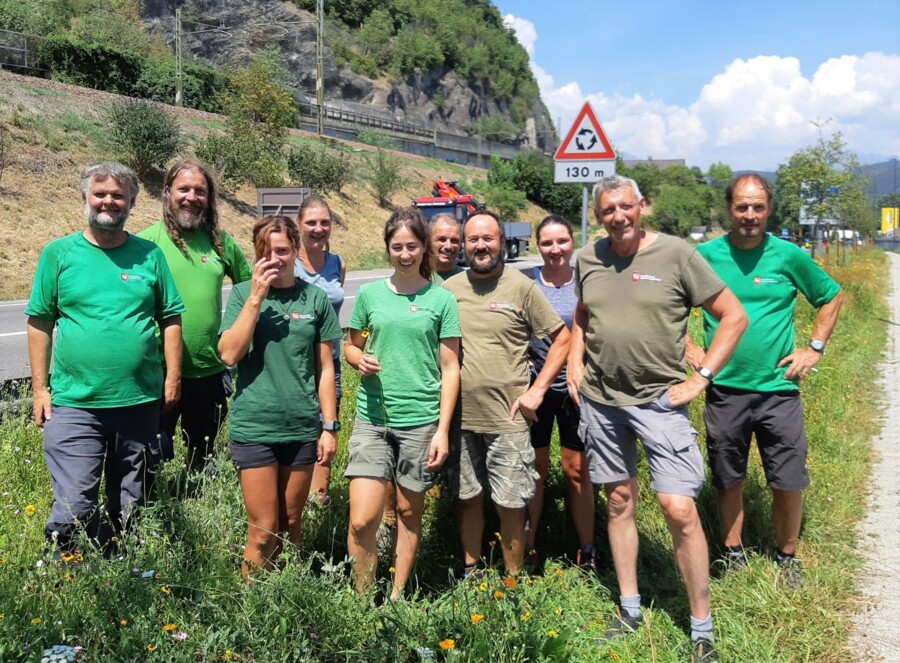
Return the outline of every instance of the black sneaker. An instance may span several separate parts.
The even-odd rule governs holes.
[[[785,556],[783,557],[776,557],[776,564],[779,568],[779,584],[789,590],[798,590],[803,586],[804,582],[801,562],[793,556]]]
[[[691,663],[709,663],[720,660],[715,649],[714,643],[705,639],[698,639],[692,643],[693,649],[691,659]]]
[[[749,564],[749,560],[746,551],[742,548],[738,551],[726,549],[720,556],[719,561],[725,568],[726,571],[736,571],[745,568]]]
[[[622,614],[619,610],[618,613],[611,620],[600,642],[607,642],[614,639],[631,635],[639,628],[643,621],[642,614],[636,617],[632,617],[627,614]]]
[[[597,574],[598,572],[598,553],[595,547],[591,544],[587,544],[576,553],[576,565],[585,572]]]
[[[477,582],[479,582],[483,580],[485,576],[485,570],[483,565],[480,561],[474,564],[464,566],[462,574],[462,579]]]

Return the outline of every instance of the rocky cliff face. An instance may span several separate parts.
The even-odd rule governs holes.
[[[174,48],[174,18],[176,6],[182,8],[183,47],[185,55],[226,68],[246,66],[260,49],[275,46],[283,53],[285,65],[292,74],[297,93],[314,98],[316,83],[316,16],[289,3],[277,0],[144,0],[144,18],[147,29]],[[438,130],[465,135],[470,134],[475,120],[483,115],[500,114],[509,117],[508,103],[495,100],[489,90],[471,85],[447,68],[409,73],[403,81],[374,80],[337,66],[325,33],[324,84],[326,102],[359,104],[364,108],[390,113],[394,118],[433,123]],[[552,122],[541,102],[532,107],[536,137],[531,144],[546,151],[552,149]]]

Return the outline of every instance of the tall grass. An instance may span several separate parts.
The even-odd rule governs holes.
[[[565,483],[557,462],[551,472],[538,546],[550,559],[543,576],[507,580],[494,568],[482,579],[457,583],[450,576],[460,565],[451,505],[446,492],[429,499],[420,557],[408,600],[380,605],[389,577],[389,559],[383,562],[373,596],[359,598],[350,586],[346,561],[347,483],[342,477],[357,382],[355,371],[346,370],[340,446],[329,507],[309,507],[304,516],[304,550],[284,552],[278,570],[243,584],[239,572],[246,525],[239,487],[222,438],[210,471],[187,479],[182,456],[163,468],[157,501],[143,511],[119,558],[104,561],[95,554],[55,566],[44,559],[42,530],[50,505],[49,479],[42,455],[40,431],[23,416],[9,415],[0,424],[0,661],[39,661],[43,649],[60,644],[80,647],[84,661],[407,661],[428,660],[491,661],[685,661],[688,656],[688,608],[672,554],[670,539],[642,466],[638,523],[641,539],[639,578],[647,623],[633,637],[604,644],[601,639],[617,593],[606,543],[604,505],[598,496],[597,536],[604,557],[601,578],[587,578],[567,563],[577,541],[564,505]],[[766,555],[771,552],[770,498],[755,454],[748,479],[745,543],[758,551],[748,569],[722,576],[714,569],[712,601],[722,660],[759,661],[847,661],[846,639],[859,567],[855,527],[864,510],[871,438],[878,429],[879,394],[873,369],[884,346],[886,270],[883,253],[864,251],[833,271],[847,293],[840,322],[818,373],[804,383],[813,485],[806,493],[806,516],[800,551],[806,567],[806,585],[794,594],[778,588],[776,571]],[[713,493],[707,488],[698,502],[710,542],[718,540]],[[815,313],[805,304],[798,309],[799,343],[806,338]],[[495,544],[496,519],[489,515],[485,546],[492,560],[501,558]],[[702,402],[691,405],[694,422],[701,426]]]

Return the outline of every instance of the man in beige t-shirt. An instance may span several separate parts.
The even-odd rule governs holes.
[[[520,572],[524,551],[526,507],[535,490],[534,452],[530,444],[529,425],[548,388],[566,360],[570,334],[565,324],[533,282],[516,270],[506,269],[500,254],[505,241],[502,225],[492,212],[479,212],[466,221],[463,238],[469,271],[450,278],[443,284],[457,299],[463,336],[461,355],[462,444],[453,482],[458,499],[459,528],[466,576],[479,566],[483,528],[483,491],[488,485],[500,519],[501,547],[507,572],[513,574]],[[532,336],[553,340],[544,368],[531,386],[527,349]]]

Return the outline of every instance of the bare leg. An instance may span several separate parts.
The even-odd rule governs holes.
[[[567,480],[568,488],[569,510],[574,523],[579,541],[579,549],[594,542],[594,529],[595,507],[593,488],[590,479],[587,459],[584,453],[563,447],[561,451],[561,465]]]
[[[795,554],[801,527],[803,511],[803,500],[801,491],[785,491],[772,489],[773,499],[773,518],[777,548],[786,554]]]
[[[310,488],[310,484],[314,473],[313,465],[296,467],[278,466],[279,500],[279,532],[287,533],[287,539],[298,549],[302,544],[301,534],[302,514]]]
[[[639,595],[637,577],[638,536],[635,518],[636,505],[639,492],[637,478],[632,478],[623,482],[615,482],[604,486],[608,501],[608,534],[620,595],[625,596]]]
[[[707,542],[700,521],[695,502],[691,497],[666,494],[658,494],[657,496],[672,536],[676,559],[685,585],[692,615],[695,619],[704,620],[710,613],[709,586],[709,564]]]
[[[744,517],[743,498],[743,482],[725,489],[717,489],[719,519],[721,532],[726,546],[740,546],[743,521]]]
[[[544,495],[544,483],[548,475],[550,460],[550,447],[541,447],[535,449],[535,468],[540,477],[535,486],[535,493],[528,505],[528,512],[529,528],[526,533],[526,541],[525,550],[530,551],[535,547],[536,535],[543,509]]]
[[[350,501],[350,519],[347,542],[349,555],[355,558],[352,567],[356,589],[363,594],[374,580],[377,562],[376,532],[381,519],[384,501],[386,480],[363,477],[351,478],[349,491]]]
[[[481,543],[485,524],[483,508],[483,492],[476,497],[466,500],[457,500],[457,517],[460,540],[463,551],[465,566],[471,566],[477,563],[481,556]]]
[[[397,536],[395,550],[395,570],[391,595],[392,600],[400,597],[409,578],[415,561],[421,534],[422,517],[424,509],[425,493],[408,490],[398,485],[396,490],[397,504]]]
[[[382,520],[385,524],[392,526],[397,524],[397,485],[392,481],[388,481],[386,485],[386,491],[384,501],[384,506]]]
[[[271,561],[278,542],[277,532],[279,528],[279,494],[278,477],[279,469],[277,464],[273,463],[264,467],[243,469],[239,470],[239,477],[248,519],[248,532],[242,568],[242,574],[245,578],[258,568],[271,568]]]
[[[331,465],[319,465],[318,463],[313,466],[312,481],[309,491],[309,497],[315,499],[322,501],[327,499],[330,482]]]
[[[519,573],[523,562],[525,543],[525,529],[526,507],[510,508],[496,505],[500,521],[501,546],[505,567],[508,574],[515,575]]]

